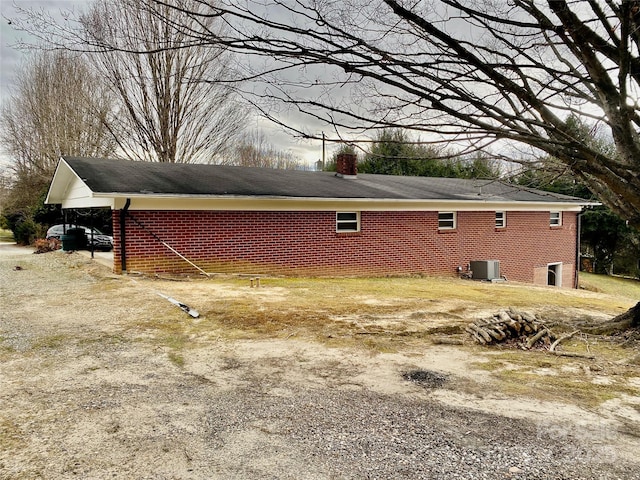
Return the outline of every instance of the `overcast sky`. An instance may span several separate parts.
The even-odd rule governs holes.
[[[11,23],[12,18],[16,18],[16,12],[15,7],[41,9],[45,10],[53,15],[57,15],[62,11],[76,9],[88,3],[83,0],[0,0],[0,93],[4,99],[11,86],[15,77],[16,71],[25,55],[25,53],[12,47],[19,41],[32,41],[31,37],[23,32],[17,32]]]
[[[42,9],[55,16],[64,11],[82,9],[91,2],[84,0],[0,0],[0,102],[4,103],[11,90],[14,81],[22,61],[28,53],[20,51],[13,47],[18,41],[31,41],[27,34],[15,30],[10,23],[11,19],[16,17],[15,7]],[[296,155],[303,159],[306,163],[311,164],[322,157],[321,143],[317,141],[311,142],[302,142],[294,139],[285,133],[281,128],[261,121],[257,119],[249,120],[249,128],[255,128],[259,126],[266,134],[270,142],[279,150],[290,150]],[[322,130],[322,126],[310,126],[314,130]]]

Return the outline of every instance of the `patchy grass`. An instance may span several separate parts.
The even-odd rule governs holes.
[[[221,338],[232,339],[297,338],[321,342],[330,347],[353,348],[374,353],[418,351],[427,347],[433,335],[457,336],[466,340],[462,327],[480,313],[493,312],[512,306],[534,312],[553,312],[554,319],[564,312],[563,322],[571,329],[571,322],[581,320],[590,313],[613,316],[635,304],[634,291],[610,289],[605,282],[598,292],[579,290],[564,290],[513,283],[495,284],[447,278],[261,278],[261,288],[251,288],[247,278],[224,277],[218,278],[175,281],[137,279],[143,290],[164,291],[201,312],[201,318],[193,319],[162,299],[147,298],[150,304],[149,315],[137,323],[136,329],[152,344],[166,349],[169,360],[180,369],[189,361],[189,348],[204,345]],[[593,383],[594,374],[584,369],[591,361],[553,356],[545,352],[505,350],[468,345],[475,355],[487,357],[487,361],[474,364],[473,369],[490,371],[495,383],[493,388],[506,394],[558,401],[575,397],[576,403],[589,407],[632,391],[623,379],[633,374],[621,367],[615,370],[617,381],[609,385]],[[629,351],[598,337],[585,337],[563,342],[560,349],[580,353],[592,353],[608,365],[630,357]],[[602,278],[589,279],[597,284]],[[609,366],[607,372],[615,371]]]
[[[480,311],[494,311],[511,306],[534,311],[552,308],[556,311],[577,309],[609,315],[620,313],[634,304],[628,297],[572,290],[562,290],[518,284],[493,284],[446,278],[262,278],[261,288],[250,288],[247,279],[230,277],[176,282],[152,281],[153,289],[169,291],[175,297],[199,311],[202,317],[195,322],[170,305],[140,323],[141,328],[159,330],[166,335],[183,334],[201,340],[218,336],[231,338],[284,337],[296,336],[342,345],[350,343],[367,346],[382,341],[376,348],[395,349],[390,340],[401,336],[404,342],[425,338],[427,334],[460,332],[460,326],[471,320]]]
[[[234,279],[197,281],[200,294],[190,285],[185,286],[185,292],[191,296],[190,305],[199,310],[205,319],[194,328],[204,334],[214,328],[234,337],[271,336],[279,337],[293,335],[320,338],[335,338],[347,335],[384,333],[408,335],[406,316],[414,324],[430,329],[434,333],[460,330],[460,324],[469,321],[480,310],[494,311],[511,306],[530,310],[549,309],[583,309],[613,316],[627,309],[633,304],[628,298],[594,294],[572,290],[562,290],[513,284],[503,285],[442,278],[305,279],[295,278],[263,279],[261,289],[249,289],[246,280]],[[215,290],[221,287],[238,291],[237,295],[216,299]],[[414,336],[421,337],[424,332],[413,330]],[[383,324],[383,328],[376,332],[375,326]],[[394,323],[390,318],[403,320]]]
[[[169,351],[168,356],[169,360],[175,365],[180,368],[183,368],[185,364],[185,360],[183,354],[177,351]]]
[[[9,230],[0,229],[0,242],[11,242],[11,243],[15,242],[13,235],[13,233]]]
[[[536,372],[519,370],[504,370],[497,374],[503,392],[507,394],[547,401],[562,401],[571,398],[571,403],[583,407],[595,407],[607,401],[619,397],[622,393],[637,395],[637,391],[622,384],[597,384],[588,378],[572,373],[560,373],[553,375],[541,375]]]
[[[16,351],[15,347],[9,344],[8,343],[6,338],[1,335],[0,336],[0,360],[4,360],[5,358],[3,355],[14,353]]]
[[[123,333],[103,333],[99,335],[94,335],[87,337],[79,338],[76,343],[80,346],[88,346],[97,344],[102,345],[123,345],[131,342],[134,340],[132,338],[128,337]]]
[[[181,368],[185,366],[185,351],[191,343],[196,344],[189,337],[189,333],[194,329],[189,319],[182,311],[163,301],[158,297],[158,301],[153,300],[147,316],[136,323],[135,328],[129,328],[126,333],[140,341],[148,342],[156,347],[167,349],[167,356],[174,365]]]
[[[482,361],[473,362],[470,366],[474,369],[490,372],[495,382],[493,388],[507,395],[512,395],[546,401],[557,401],[562,402],[571,399],[571,403],[587,408],[595,407],[608,400],[625,395],[637,396],[640,392],[628,384],[627,379],[638,375],[637,369],[632,363],[633,352],[598,337],[583,338],[563,343],[559,350],[575,353],[590,354],[595,356],[595,360],[581,359],[557,356],[545,351],[532,351],[506,350],[499,347],[486,348],[474,347],[476,352],[487,354]],[[606,378],[607,382],[600,382],[600,378]]]
[[[25,444],[24,435],[18,423],[12,418],[8,418],[5,416],[0,416],[0,451],[7,451],[10,449],[15,449],[22,448]]]
[[[162,338],[162,344],[171,349],[168,355],[169,359],[178,367],[184,367],[185,361],[183,354],[183,352],[187,344],[188,340],[186,335],[182,333],[175,333],[177,334],[167,335]]]
[[[417,401],[424,396],[402,382],[401,372],[435,368],[452,373],[452,380],[438,396],[444,401],[500,413],[500,409],[519,408],[522,415],[529,415],[527,403],[535,398],[591,406],[617,396],[620,400],[605,408],[632,409],[638,395],[637,370],[616,361],[617,355],[632,357],[637,351],[621,351],[588,337],[597,361],[561,358],[542,353],[475,346],[459,328],[471,319],[513,305],[527,311],[566,310],[568,320],[582,313],[596,312],[602,318],[634,303],[628,297],[585,291],[565,291],[510,283],[506,285],[437,278],[365,279],[262,279],[260,288],[250,288],[248,279],[224,278],[173,281],[127,276],[118,277],[74,254],[51,253],[25,257],[23,272],[12,271],[13,259],[4,263],[8,287],[0,293],[0,303],[16,306],[3,325],[4,345],[20,347],[16,355],[5,353],[10,398],[0,419],[0,451],[6,452],[2,460],[22,468],[19,478],[40,478],[48,473],[82,476],[94,450],[107,442],[122,443],[122,458],[129,458],[129,444],[137,448],[146,437],[151,461],[172,446],[156,442],[149,414],[167,417],[189,397],[188,413],[197,419],[211,410],[202,399],[210,398],[209,393],[241,392],[252,384],[257,393],[296,394],[307,389],[368,390]],[[156,294],[158,290],[202,312],[195,320]],[[466,339],[463,346],[432,346],[430,337],[435,334]],[[557,404],[540,406],[540,418],[555,420]],[[562,344],[562,349],[585,349],[584,342],[577,339]],[[176,458],[188,465],[181,444],[194,440],[177,440]],[[324,348],[310,341],[345,347],[341,350]],[[240,337],[266,341],[232,342],[227,339]],[[466,363],[487,358],[481,367]],[[379,352],[400,352],[397,356],[375,355]],[[114,459],[113,455],[102,462],[109,468]],[[38,350],[30,351],[31,341],[37,341]],[[77,448],[86,444],[88,456]],[[305,342],[283,341],[291,337]],[[212,385],[200,390],[200,382]],[[52,466],[50,459],[63,459]],[[77,435],[69,437],[70,426]]]
[[[590,291],[625,297],[636,302],[640,300],[640,281],[635,279],[630,279],[618,277],[614,277],[603,275],[598,275],[581,272],[579,279],[580,288]]]
[[[64,346],[69,344],[71,339],[68,335],[62,334],[57,334],[53,335],[48,335],[40,337],[34,340],[31,346],[32,350],[48,349],[55,350],[59,349]]]

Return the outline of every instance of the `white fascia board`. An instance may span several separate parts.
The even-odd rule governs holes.
[[[68,165],[65,160],[61,157],[58,162],[44,203],[47,204],[61,204],[69,182],[72,177],[73,173],[72,169]]]
[[[114,208],[114,197],[96,196],[93,192],[68,164],[62,157],[56,168],[47,196],[45,200],[45,204],[60,204],[63,209],[80,208],[96,208],[101,207]]]
[[[107,207],[113,207],[113,198],[97,197],[94,193],[67,163],[62,157],[56,168],[45,202],[47,204],[60,204],[63,209],[78,208]]]
[[[122,209],[127,198],[131,199],[130,210],[210,210],[291,211],[331,211],[344,210],[367,211],[571,211],[580,212],[584,206],[597,205],[597,203],[587,202],[580,204],[565,202],[509,202],[441,200],[342,199],[274,197],[241,197],[227,196],[205,197],[142,194],[100,194],[94,196],[114,199],[112,209]]]

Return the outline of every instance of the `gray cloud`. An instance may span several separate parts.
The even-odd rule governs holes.
[[[6,98],[22,63],[29,52],[17,49],[17,43],[38,43],[34,37],[25,32],[16,30],[15,26],[19,16],[16,8],[40,10],[49,14],[54,17],[61,16],[62,12],[79,9],[89,3],[84,0],[17,0],[13,2],[5,0],[0,2],[0,99]]]
[[[25,32],[18,31],[14,26],[19,16],[16,7],[41,11],[49,15],[62,18],[64,12],[73,11],[77,12],[90,4],[89,0],[17,0],[13,2],[9,0],[0,0],[0,104],[4,102],[9,96],[20,68],[29,53],[16,47],[20,43],[28,43],[37,44],[37,39]],[[264,121],[257,120],[254,124],[265,131],[271,143],[278,149],[289,150],[309,164],[321,158],[322,154],[321,141],[299,141],[294,139],[281,128]],[[319,122],[311,121],[296,112],[292,112],[288,121],[296,125],[305,124],[306,128],[314,133],[320,133],[322,128]],[[329,146],[327,154],[331,154],[329,148],[334,148]]]

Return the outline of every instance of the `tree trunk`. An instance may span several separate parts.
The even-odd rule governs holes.
[[[600,325],[584,329],[582,329],[588,333],[597,334],[609,334],[622,331],[633,328],[640,328],[640,301],[633,307],[623,313]]]

